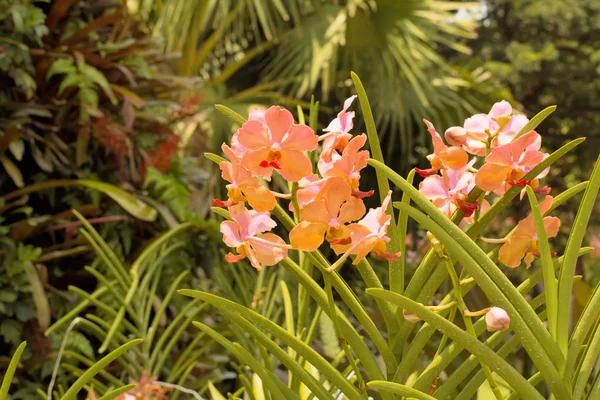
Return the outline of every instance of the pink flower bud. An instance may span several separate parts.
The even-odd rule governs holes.
[[[506,311],[498,307],[493,307],[486,313],[485,318],[488,332],[503,331],[508,329],[510,325],[510,318],[506,312]]]
[[[447,129],[444,135],[447,142],[451,145],[460,146],[466,143],[467,135],[467,131],[463,127],[455,126]]]

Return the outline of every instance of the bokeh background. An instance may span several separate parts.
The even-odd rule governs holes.
[[[54,1],[4,0],[0,2],[0,279],[0,369],[22,339],[29,340],[14,398],[30,399],[37,388],[46,388],[62,334],[43,335],[50,324],[68,313],[83,297],[70,286],[92,293],[97,281],[83,267],[101,263],[86,240],[78,231],[81,224],[69,210],[76,209],[86,217],[123,262],[129,264],[154,237],[181,222],[191,222],[200,228],[178,238],[178,251],[168,254],[156,294],[158,302],[180,271],[192,271],[180,285],[207,289],[248,305],[256,301],[256,274],[246,265],[225,265],[217,220],[210,212],[212,198],[224,198],[218,168],[202,156],[206,152],[220,153],[220,146],[237,128],[213,106],[220,103],[245,116],[253,106],[283,105],[295,113],[319,101],[319,128],[326,126],[353,92],[350,71],[360,75],[370,99],[388,165],[403,175],[415,166],[425,168],[431,143],[421,119],[428,118],[442,131],[476,113],[486,113],[494,102],[504,99],[530,117],[549,105],[559,107],[539,128],[545,151],[551,152],[570,140],[585,135],[587,141],[552,168],[546,182],[556,194],[587,178],[600,150],[600,2],[596,0],[518,0],[462,1],[405,0],[58,0]],[[188,384],[204,394],[213,383],[225,391],[235,388],[238,372],[220,346],[206,345],[200,362],[190,364]],[[135,194],[158,210],[158,217],[151,222],[125,211],[105,193],[73,184],[78,179],[110,183]],[[579,272],[585,278],[576,285],[582,304],[600,278],[600,252],[580,261]],[[73,331],[69,348],[94,360],[98,340],[83,331]],[[411,227],[409,259],[415,266],[427,247],[421,231]],[[577,207],[576,200],[559,210],[563,232],[553,243],[563,246]],[[503,233],[529,210],[522,201],[493,228]],[[600,217],[595,213],[586,242],[600,245]],[[324,321],[320,339],[325,352],[336,352]],[[194,338],[194,331],[184,332],[172,349],[181,350]],[[174,296],[168,312],[175,316],[186,301]],[[357,110],[355,133],[363,129],[361,111]],[[168,359],[164,368],[170,372],[179,365]],[[62,379],[69,380],[70,369],[61,369]]]

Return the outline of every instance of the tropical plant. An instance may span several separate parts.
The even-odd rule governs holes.
[[[199,282],[190,278],[190,265],[192,261],[186,253],[187,241],[175,238],[195,226],[189,223],[181,224],[158,237],[149,244],[129,266],[125,265],[88,221],[78,212],[74,211],[82,225],[79,232],[96,252],[98,261],[84,269],[99,282],[94,291],[90,292],[74,286],[69,286],[69,291],[81,301],[45,331],[46,335],[63,337],[63,343],[69,343],[74,327],[84,331],[87,337],[95,338],[101,343],[97,350],[99,354],[116,349],[132,337],[143,338],[144,344],[119,359],[120,366],[112,371],[101,372],[93,386],[95,395],[104,395],[127,382],[147,380],[153,384],[168,388],[183,387],[199,390],[202,386],[206,387],[208,378],[214,381],[222,380],[218,364],[210,366],[211,362],[219,363],[205,353],[211,349],[211,343],[201,336],[191,337],[188,332],[192,319],[201,317],[206,306],[196,302],[184,304],[174,290],[184,283]],[[83,355],[67,350],[61,351],[57,357],[65,356],[60,368],[79,376],[82,372],[79,365],[90,366],[95,362],[94,355]],[[213,371],[197,379],[190,379],[198,368]],[[202,357],[203,367],[198,366],[198,357]],[[94,312],[87,312],[91,306]]]
[[[326,145],[319,158],[320,176],[306,180],[305,155],[293,151],[316,149],[317,138],[306,125],[293,125],[290,112],[272,106],[262,118],[255,115],[247,121],[231,110],[226,111],[240,126],[230,151],[224,147],[228,160],[210,153],[209,159],[219,162],[228,185],[228,199],[215,202],[229,209],[213,208],[226,219],[220,227],[227,245],[236,249],[225,258],[234,263],[247,257],[255,268],[278,264],[298,286],[298,304],[285,308],[283,327],[245,306],[204,291],[179,290],[183,294],[211,305],[263,350],[256,356],[204,323],[194,323],[202,332],[217,341],[261,379],[262,394],[276,398],[395,398],[399,396],[423,399],[469,399],[478,393],[485,398],[528,398],[595,399],[600,392],[600,379],[593,369],[600,352],[598,292],[597,287],[578,320],[574,319],[569,307],[577,259],[592,249],[580,247],[600,185],[600,167],[598,163],[588,180],[538,204],[536,193],[547,194],[550,188],[538,186],[544,171],[585,139],[571,141],[550,155],[539,152],[540,137],[534,130],[555,108],[548,108],[530,120],[512,114],[507,102],[497,103],[490,113],[473,116],[481,130],[469,124],[446,131],[447,146],[431,124],[429,130],[436,146],[429,158],[433,169],[417,171],[431,180],[416,189],[412,184],[413,171],[406,180],[384,164],[374,120],[363,85],[356,75],[352,75],[365,121],[373,158],[366,160],[364,152],[358,151],[365,138],[349,135],[347,106],[323,138]],[[482,239],[483,231],[519,193],[528,198],[532,213],[502,240]],[[403,282],[405,265],[402,255],[408,217],[426,229],[432,245],[409,282]],[[381,208],[373,209],[358,223],[346,224],[364,214],[364,207],[351,218],[341,217],[360,207],[360,199],[372,193],[343,190],[345,173],[352,183],[366,163],[376,169]],[[562,257],[554,258],[547,238],[557,234],[560,220],[546,215],[583,191],[583,196]],[[331,318],[342,349],[334,361],[312,348],[315,314],[321,312]],[[338,272],[349,255],[364,281],[367,294],[374,297],[384,324],[380,328],[368,314],[359,296]],[[508,279],[502,266],[517,267],[524,256],[528,265],[537,257],[541,265],[517,286]],[[290,182],[290,192],[269,194],[253,177],[268,178],[276,171]],[[430,198],[431,182],[457,182],[447,174],[462,174],[455,179],[467,181],[463,189],[453,188],[441,202]],[[385,289],[365,257],[369,251],[389,261],[389,288]],[[470,312],[468,293],[476,288],[484,293],[490,307]],[[269,231],[276,225],[267,212],[269,208],[289,235],[291,246]],[[340,257],[331,265],[318,247],[325,240]],[[291,217],[280,204],[270,202],[270,195],[289,200],[295,213]],[[390,203],[390,183],[403,193],[402,201]],[[418,357],[433,344],[434,352],[423,365]],[[322,223],[322,206],[338,219]],[[468,154],[478,155],[478,169],[468,159]],[[451,283],[449,290],[440,289],[448,277]],[[544,291],[537,296],[533,290],[543,284]],[[503,164],[507,157],[515,157],[515,163]],[[281,370],[287,374],[287,382],[279,378]],[[499,192],[499,196],[485,196],[487,191]],[[519,362],[512,353],[521,348]],[[284,137],[279,147],[270,142]],[[243,203],[248,202],[255,210],[248,211]],[[240,376],[241,382],[247,382],[250,376]]]
[[[256,102],[298,105],[292,98],[305,99],[314,92],[324,106],[347,97],[350,90],[348,75],[352,70],[367,78],[366,84],[371,88],[375,117],[380,127],[380,135],[388,150],[386,157],[391,163],[393,152],[399,148],[403,157],[393,157],[396,167],[407,167],[419,160],[409,151],[417,144],[424,148],[427,136],[414,134],[422,130],[420,120],[424,115],[441,124],[452,125],[485,106],[500,95],[498,87],[490,82],[491,75],[474,64],[459,65],[452,60],[459,54],[471,54],[464,41],[475,36],[475,19],[458,17],[456,12],[474,8],[478,4],[455,1],[406,1],[372,0],[327,2],[310,0],[235,1],[129,0],[129,7],[164,37],[167,51],[182,51],[181,71],[186,74],[199,74],[207,105],[221,102],[239,113],[245,113],[249,105]],[[228,131],[221,120],[211,115],[208,106],[205,111],[211,121],[219,126],[216,131],[221,142]]]

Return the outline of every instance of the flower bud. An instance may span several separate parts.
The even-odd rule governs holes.
[[[510,325],[510,318],[506,312],[506,311],[501,308],[497,307],[493,307],[486,313],[485,318],[488,332],[502,331],[507,330]]]
[[[408,310],[403,310],[403,314],[406,321],[413,324],[418,322],[421,321],[421,317],[420,319],[417,315],[407,311]]]
[[[458,146],[462,145],[466,143],[467,135],[467,131],[462,127],[458,126],[454,126],[447,129],[444,135],[447,142],[451,145]]]

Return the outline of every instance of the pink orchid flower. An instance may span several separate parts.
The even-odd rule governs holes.
[[[276,199],[272,192],[266,187],[260,184],[252,175],[249,171],[241,166],[240,162],[231,148],[224,144],[222,146],[223,152],[230,161],[224,161],[219,164],[222,174],[223,179],[231,183],[226,185],[229,200],[224,202],[219,200],[214,200],[215,205],[228,207],[233,205],[238,202],[243,202],[247,201],[256,211],[263,212],[272,210],[276,204]]]
[[[524,219],[520,221],[515,229],[510,235],[499,251],[499,260],[508,267],[515,268],[519,266],[523,258],[528,268],[530,267],[535,255],[539,256],[538,240],[533,217],[531,214]],[[555,237],[558,233],[560,226],[560,220],[556,217],[547,217],[543,218],[547,238]],[[546,214],[552,206],[553,202],[552,196],[547,196],[539,205],[542,215]]]
[[[425,178],[419,185],[419,191],[449,218],[450,218],[458,208],[464,212],[465,217],[470,217],[478,207],[478,203],[469,203],[466,201],[469,193],[475,186],[475,175],[467,170],[474,164],[474,160],[459,170],[446,169],[441,171],[442,175],[432,175]]]
[[[275,220],[271,219],[269,213],[263,213],[246,209],[242,203],[233,206],[228,208],[232,221],[222,221],[220,228],[225,244],[236,249],[238,254],[229,253],[225,256],[228,262],[238,262],[246,258],[248,258],[252,266],[260,271],[262,269],[261,265],[271,266],[276,264],[283,259],[287,257],[287,252],[290,246],[285,243],[282,238],[272,233],[265,233],[276,226]]]
[[[345,100],[343,108],[324,130],[325,134],[320,136],[319,140],[323,140],[323,149],[320,157],[330,163],[334,151],[342,152],[344,150],[352,136],[349,132],[353,127],[353,119],[355,115],[354,111],[348,112],[347,110],[357,96],[354,95]]]
[[[494,148],[490,154],[486,159],[486,163],[480,168],[476,175],[476,184],[482,189],[489,192],[495,192],[498,194],[502,194],[512,186],[518,185],[522,185],[530,182],[522,182],[523,177],[543,160],[548,155],[539,151],[541,144],[541,136],[535,132],[531,131],[512,142]],[[537,187],[537,179],[544,177],[548,172],[548,168],[531,182],[532,186]]]
[[[303,152],[314,150],[318,144],[318,138],[308,126],[301,124],[294,124],[292,114],[287,110],[273,105],[266,112],[264,116],[264,123],[259,120],[247,120],[238,131],[236,138],[238,143],[246,150],[241,157],[241,164],[255,176],[270,180],[273,170],[277,171],[287,181],[296,182],[306,176],[310,175],[312,171],[312,165],[309,159]]]
[[[425,123],[432,138],[434,153],[427,156],[427,158],[431,164],[432,169],[414,169],[423,177],[435,174],[438,171],[442,169],[452,169],[459,170],[466,166],[468,162],[468,156],[465,150],[457,146],[447,146],[443,141],[440,135],[436,130],[434,126],[430,121],[423,119],[424,124]]]
[[[361,198],[373,195],[374,191],[364,192],[359,191],[360,171],[367,166],[367,161],[370,153],[366,150],[359,150],[365,145],[367,138],[364,133],[351,139],[343,151],[341,155],[334,153],[330,162],[321,159],[318,164],[319,171],[324,179],[335,177],[345,178],[352,189],[352,195]]]
[[[391,240],[387,235],[387,231],[392,217],[386,213],[386,211],[391,201],[391,190],[380,207],[371,210],[358,222],[347,226],[351,233],[351,243],[332,244],[332,248],[336,254],[344,254],[330,267],[330,271],[342,264],[349,255],[357,255],[352,264],[357,264],[366,257],[369,253],[374,253],[377,257],[388,260],[393,260],[399,257],[401,253],[387,253],[387,243]]]
[[[346,181],[341,178],[333,178],[326,181],[322,190],[323,195],[321,199],[315,200],[303,207],[300,212],[301,222],[290,231],[290,241],[292,248],[305,251],[315,251],[323,242],[325,237],[330,243],[343,242],[350,239],[350,232],[345,224],[356,220],[362,217],[366,210],[362,200],[352,195],[352,190]]]
[[[521,114],[511,115],[513,111],[512,106],[508,102],[503,100],[494,104],[488,114],[478,114],[466,119],[464,123],[464,128],[467,133],[464,144],[464,148],[471,154],[482,156],[486,156],[486,143],[488,142],[490,135],[496,135],[491,145],[492,148],[510,143],[521,129],[526,125],[529,120],[526,116]]]

